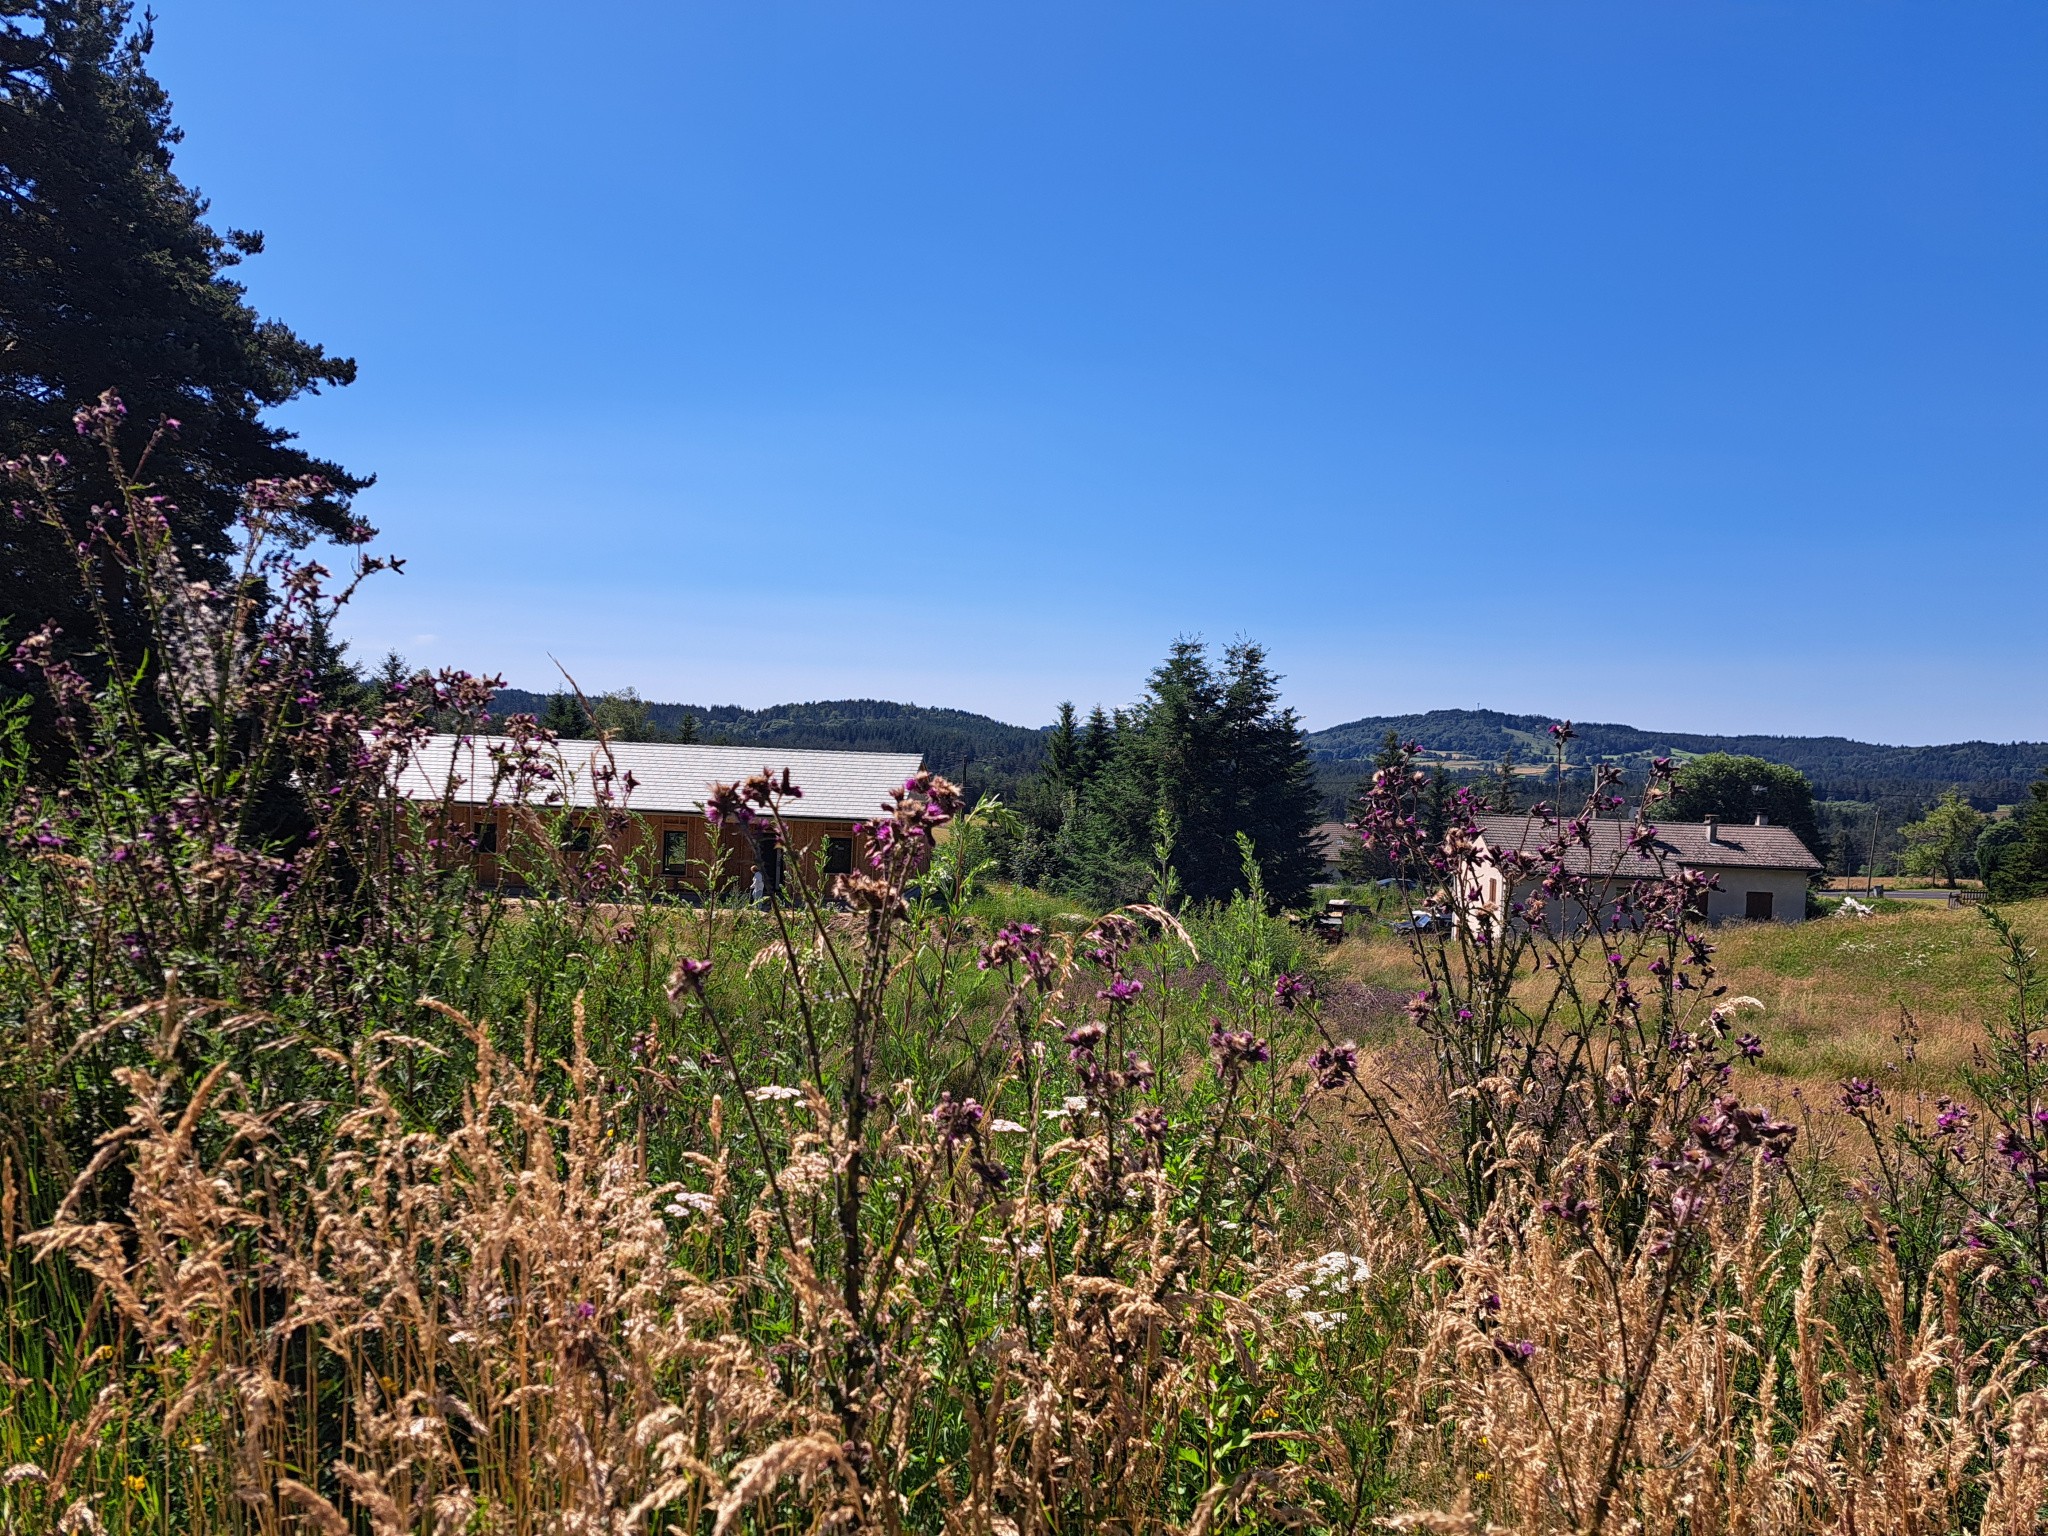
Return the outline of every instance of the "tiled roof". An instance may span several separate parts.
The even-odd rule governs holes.
[[[885,798],[920,769],[922,758],[913,754],[614,741],[609,749],[621,779],[630,771],[636,782],[625,808],[645,814],[698,812],[714,783],[735,783],[764,770],[779,774],[785,767],[804,795],[785,804],[784,815],[793,820],[863,820],[881,815]],[[459,804],[487,799],[495,773],[490,748],[509,744],[504,737],[433,735],[397,775],[397,790],[409,799],[440,800],[452,771],[464,780],[453,796]],[[587,808],[595,805],[593,762],[603,762],[596,742],[563,739],[544,756],[566,785],[568,805]]]
[[[1575,867],[1583,871],[1628,876],[1657,874],[1657,858],[1694,868],[1777,869],[1806,872],[1819,871],[1821,864],[1791,829],[1774,825],[1719,824],[1715,841],[1708,842],[1708,825],[1699,822],[1651,823],[1656,834],[1654,852],[1635,853],[1625,847],[1634,825],[1616,820],[1595,820],[1589,827],[1592,848],[1576,850]],[[1557,830],[1533,816],[1496,815],[1477,818],[1483,840],[1491,846],[1535,850],[1555,841]]]

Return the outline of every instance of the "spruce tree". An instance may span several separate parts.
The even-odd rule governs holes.
[[[1351,827],[1364,820],[1368,811],[1376,774],[1406,774],[1410,771],[1411,753],[1395,729],[1389,727],[1372,761],[1372,771],[1356,785],[1347,803],[1347,826]],[[1396,873],[1383,853],[1365,847],[1357,831],[1348,830],[1338,865],[1345,879],[1355,882],[1388,878]]]
[[[1085,729],[1081,737],[1077,759],[1079,778],[1082,783],[1093,780],[1108,764],[1113,753],[1115,733],[1122,719],[1114,719],[1098,704],[1092,709]]]
[[[1074,705],[1070,701],[1059,704],[1056,722],[1048,734],[1045,757],[1040,773],[1052,784],[1064,790],[1073,788],[1078,780],[1080,765],[1080,741]]]
[[[1485,799],[1488,810],[1497,814],[1514,814],[1520,809],[1512,749],[1506,749],[1503,753],[1485,793]]]
[[[549,695],[539,721],[540,725],[564,740],[587,739],[593,734],[591,717],[578,696],[568,691],[557,691]]]
[[[1108,763],[1083,797],[1081,820],[1096,890],[1144,889],[1156,862],[1153,847],[1163,810],[1174,832],[1171,863],[1187,896],[1194,901],[1223,900],[1244,886],[1237,834],[1250,836],[1267,893],[1282,906],[1300,903],[1323,866],[1315,831],[1321,814],[1312,761],[1296,714],[1279,703],[1278,683],[1260,646],[1244,641],[1230,647],[1217,667],[1200,641],[1182,640],[1150,678],[1146,696],[1116,732]]]
[[[134,24],[127,0],[6,0],[0,15],[0,449],[8,455],[64,453],[79,486],[73,505],[115,501],[109,466],[76,435],[73,414],[111,389],[126,406],[124,445],[132,459],[164,418],[179,423],[150,456],[144,475],[165,498],[181,554],[196,576],[219,577],[244,485],[260,479],[318,476],[332,488],[304,513],[298,532],[354,536],[346,502],[369,481],[297,448],[290,433],[263,421],[264,410],[354,378],[355,368],[251,309],[229,269],[263,248],[260,234],[209,226],[206,201],[177,177],[171,161],[179,137],[163,87],[148,73],[151,23]],[[68,540],[34,520],[0,519],[0,610],[14,639],[54,620],[71,648],[92,644]]]
[[[1985,871],[1987,893],[1995,900],[2006,901],[2048,896],[2048,772],[2029,787],[2029,799],[2015,810],[2012,820],[2018,824],[2019,834],[1999,850],[1994,867]]]

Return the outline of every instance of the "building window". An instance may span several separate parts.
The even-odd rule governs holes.
[[[577,854],[587,854],[592,848],[592,831],[586,826],[566,822],[559,833],[559,846],[566,852]]]
[[[495,855],[498,850],[498,827],[495,819],[477,821],[472,828],[475,851],[480,855]]]
[[[849,837],[830,836],[825,839],[825,855],[823,873],[828,876],[852,874],[853,865],[853,839]]]
[[[685,872],[688,862],[688,829],[664,831],[662,838],[662,866],[665,873],[678,874]]]
[[[1773,893],[1769,891],[1748,891],[1745,900],[1745,917],[1750,920],[1769,921],[1773,916]]]

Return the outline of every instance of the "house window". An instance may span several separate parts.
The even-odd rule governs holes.
[[[565,823],[559,834],[559,845],[564,851],[577,854],[586,854],[592,849],[592,835],[589,827],[572,823]]]
[[[661,860],[664,873],[679,874],[685,872],[688,862],[688,829],[666,830],[662,836],[662,849]]]
[[[825,855],[823,873],[828,876],[852,874],[853,865],[853,839],[849,837],[830,836],[825,839]]]
[[[1773,916],[1773,893],[1769,891],[1748,891],[1745,900],[1745,917],[1750,920],[1769,921]]]
[[[480,855],[495,855],[498,850],[498,827],[495,819],[478,820],[472,828],[475,851]]]

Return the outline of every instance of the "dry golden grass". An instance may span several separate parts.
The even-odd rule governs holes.
[[[1821,1262],[1824,1242],[1799,1257],[1767,1239],[1767,1178],[1757,1175],[1746,1208],[1724,1207],[1702,1245],[1705,1284],[1674,1285],[1674,1260],[1649,1243],[1623,1254],[1602,1238],[1568,1242],[1526,1202],[1446,1269],[1458,1287],[1426,1320],[1400,1431],[1401,1453],[1420,1486],[1435,1485],[1436,1506],[1393,1516],[1389,1528],[1461,1536],[1562,1536],[1593,1531],[1698,1536],[1822,1531],[2037,1536],[2048,1487],[2048,1392],[2031,1389],[2026,1348],[1969,1348],[1958,1319],[1971,1261],[1959,1250],[1938,1265],[1936,1302],[1911,1315],[1904,1275],[1882,1245],[1857,1280],[1878,1298],[1884,1370],[1857,1359],[1826,1315],[1830,1290],[1842,1281]],[[1771,1342],[1789,1324],[1785,1349]]]
[[[1744,1074],[1743,1089],[1787,1108],[1797,1096],[1824,1103],[1844,1077],[1866,1077],[1891,1089],[1932,1094],[1958,1091],[1987,1019],[2001,1017],[2008,999],[1996,937],[1974,909],[1931,909],[1857,919],[1823,918],[1799,925],[1726,924],[1714,932],[1718,978],[1732,997],[1754,997],[1764,1006],[1745,1021],[1765,1042],[1765,1058]],[[1361,985],[1412,989],[1416,970],[1406,940],[1381,932],[1348,939],[1329,954],[1332,971]],[[2015,926],[2038,947],[2048,940],[2048,901],[2032,901],[2006,909]],[[1901,1033],[1909,1013],[1915,1037],[1909,1042]]]

